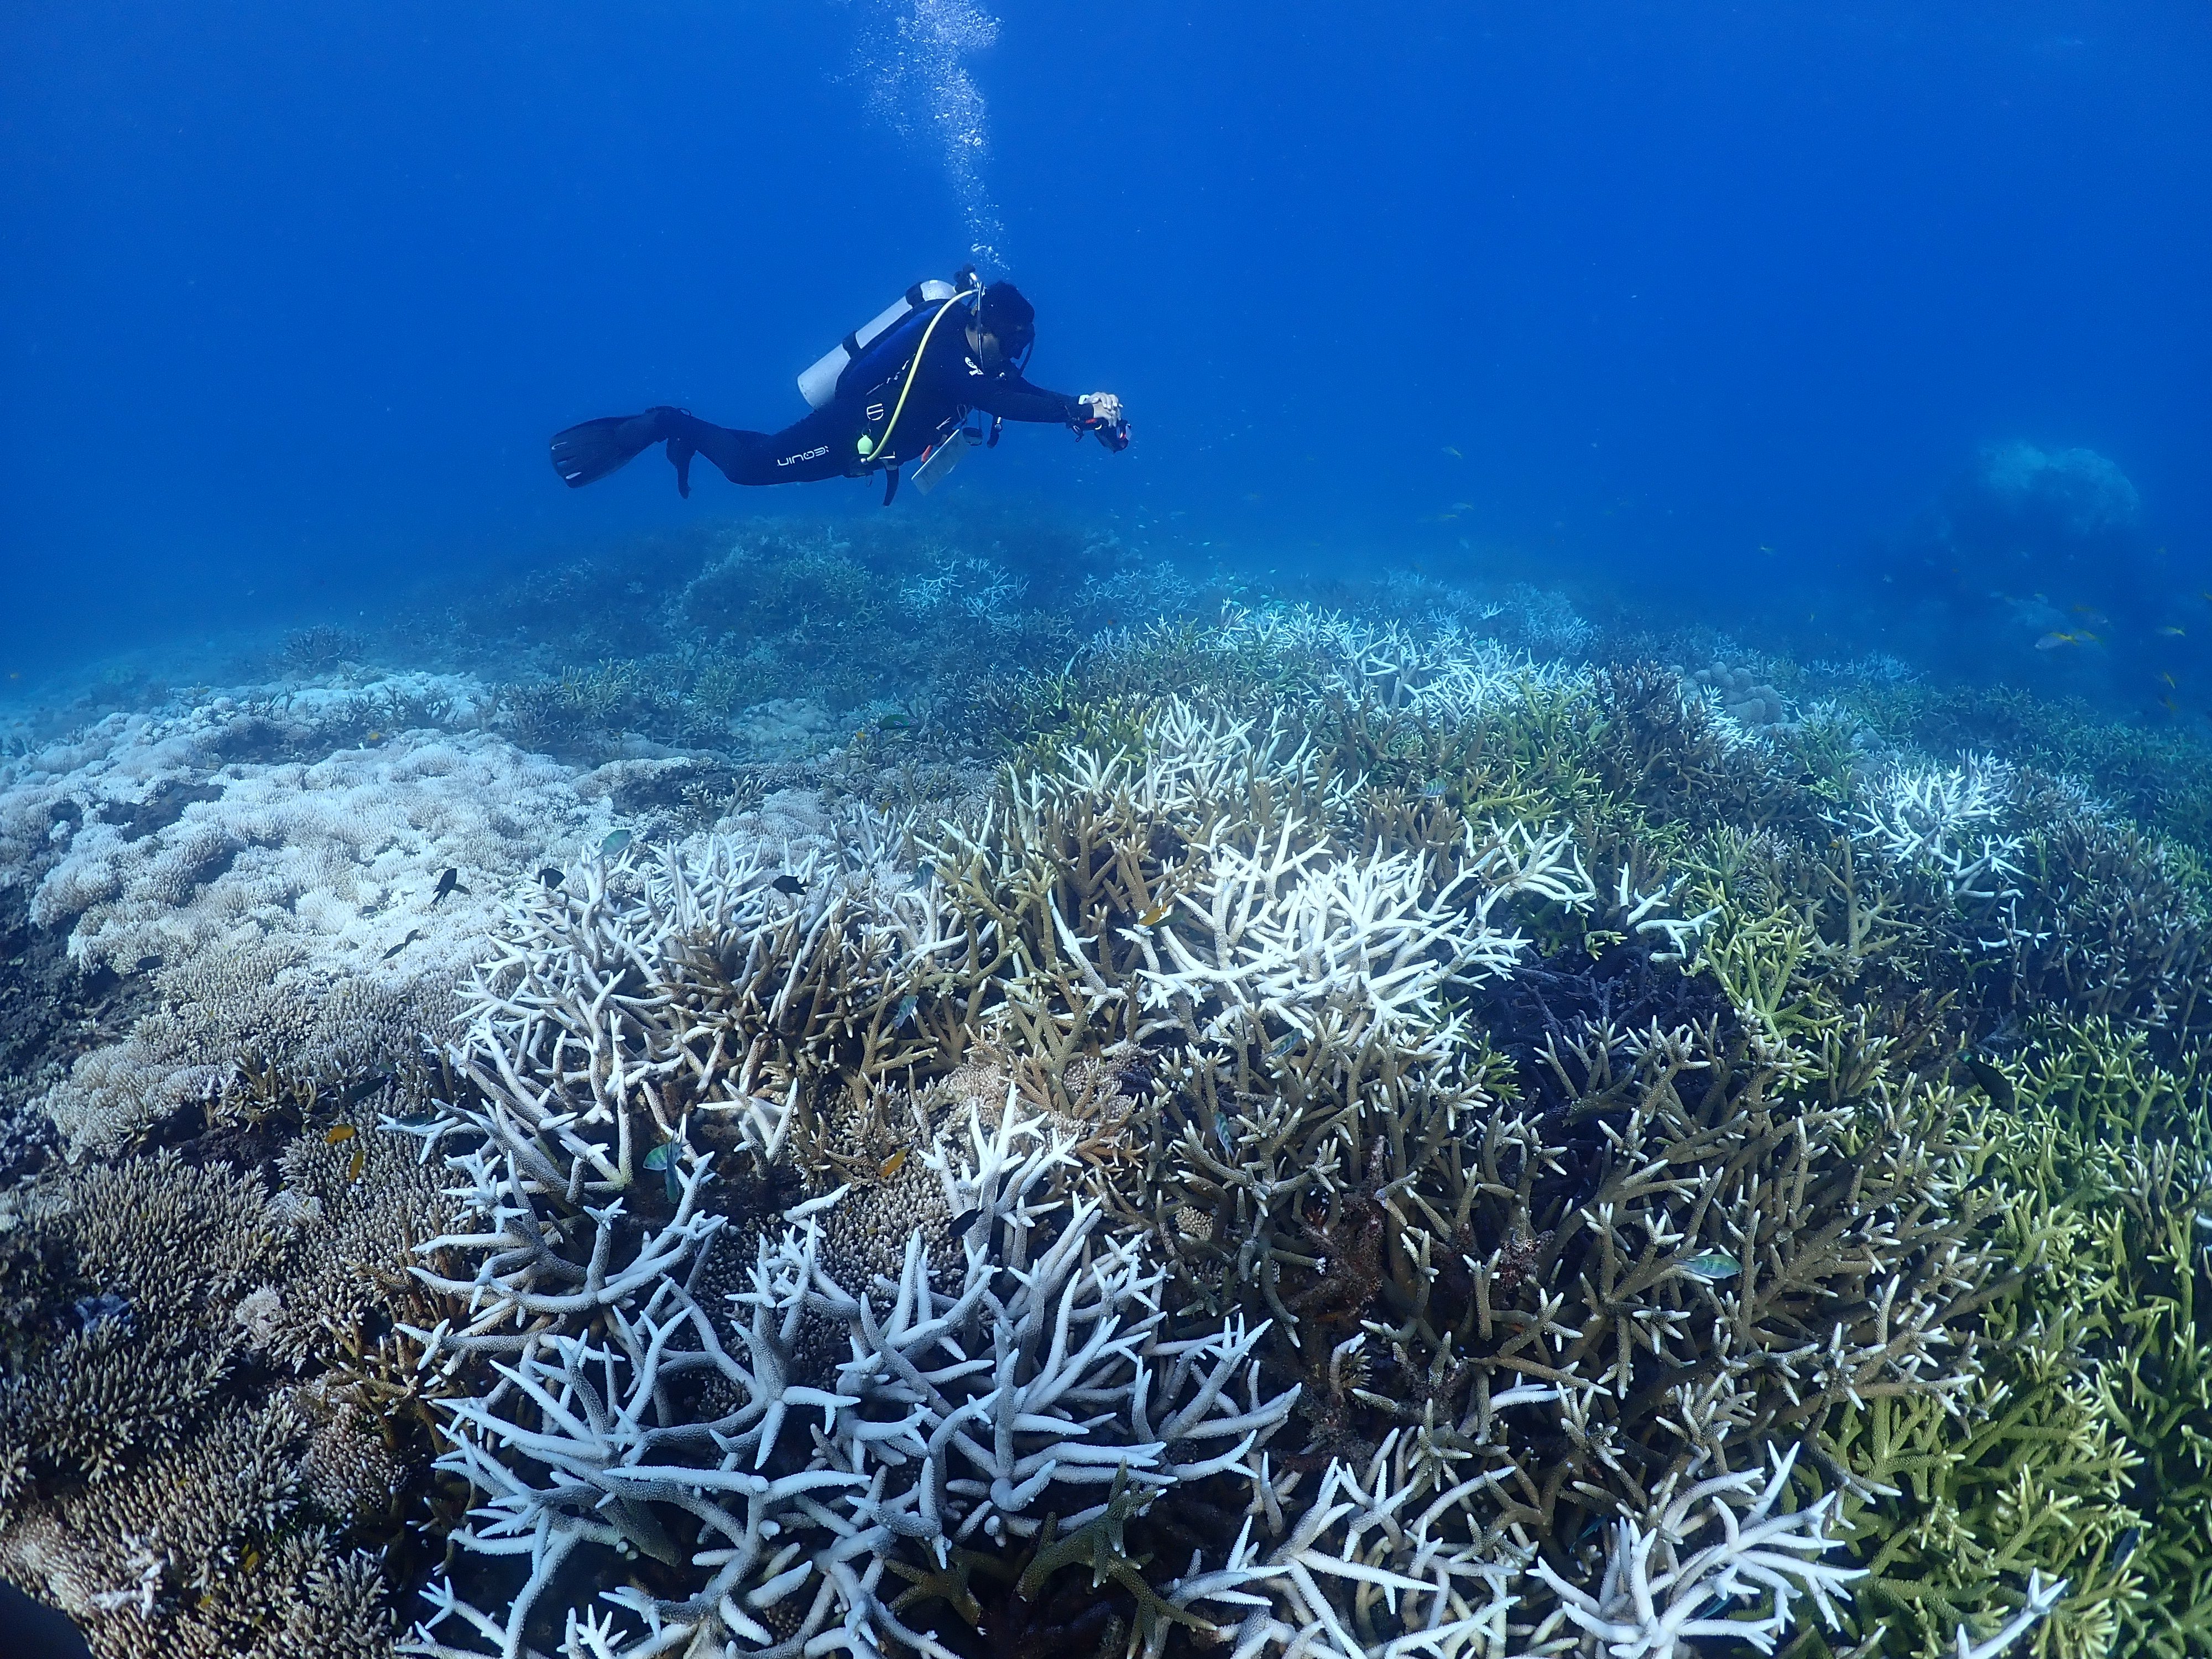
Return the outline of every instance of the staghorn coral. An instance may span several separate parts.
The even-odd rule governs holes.
[[[145,970],[149,1074],[205,1073],[125,1133],[242,1163],[275,1245],[199,1312],[225,1369],[185,1407],[277,1499],[236,1535],[183,1530],[143,1480],[182,1455],[133,1442],[99,1482],[41,1463],[15,1536],[103,1540],[54,1596],[137,1593],[90,1617],[106,1643],[321,1643],[387,1640],[376,1602],[428,1577],[449,1525],[459,1540],[413,1640],[428,1651],[1047,1653],[1654,1654],[1767,1640],[1797,1650],[2191,1652],[2203,1598],[2195,1308],[2201,1264],[2195,877],[2086,795],[2029,769],[1881,752],[1819,712],[1752,738],[1662,670],[1531,665],[1481,642],[1469,611],[1449,626],[1273,610],[1118,635],[1000,705],[1026,749],[983,796],[939,758],[884,764],[913,735],[873,732],[817,763],[756,769],[734,818],[673,796],[729,788],[730,771],[641,741],[567,788],[717,834],[579,860],[556,881],[495,879],[453,927],[465,1031],[413,1069],[385,1058],[439,1030],[440,1003],[390,1004],[372,975],[324,973],[357,917],[321,913],[258,956],[199,949]],[[188,908],[228,878],[193,835],[218,794],[80,808],[118,839],[139,820]],[[839,704],[818,683],[754,679],[734,649],[687,647],[684,719],[729,716],[770,690]],[[9,1235],[11,1308],[58,1310],[57,1235],[42,1221]],[[50,872],[87,830],[54,799],[35,828]],[[66,1298],[80,1328],[125,1316],[100,1294]],[[125,1143],[85,1135],[56,1189]],[[927,617],[962,611],[957,583],[910,596]],[[961,720],[958,699],[911,705],[921,727]]]
[[[1503,994],[1526,949],[1510,921],[1595,910],[1597,896],[1565,832],[1437,818],[1396,849],[1364,842],[1355,789],[1309,741],[1170,702],[1142,716],[1137,754],[1066,749],[932,838],[861,815],[836,850],[706,839],[523,897],[480,978],[453,1069],[468,1091],[408,1130],[454,1176],[471,1218],[425,1247],[453,1260],[416,1276],[467,1311],[409,1335],[468,1391],[443,1405],[459,1440],[442,1462],[485,1494],[460,1539],[471,1552],[526,1558],[520,1589],[486,1602],[447,1580],[413,1643],[423,1653],[638,1654],[705,1641],[753,1654],[887,1645],[933,1654],[1021,1649],[1054,1630],[1152,1654],[1198,1638],[1299,1648],[1316,1629],[1345,1656],[1564,1641],[1624,1619],[1616,1587],[1651,1571],[1651,1538],[1717,1527],[1725,1539],[1642,1637],[1657,1652],[1709,1603],[1767,1595],[1770,1635],[1850,1577],[1826,1565],[1827,1505],[1778,1510],[1796,1444],[1877,1401],[1952,1398],[1973,1382],[1971,1316],[1994,1270],[1961,1193],[1957,1103],[1850,1049],[1807,1048],[1657,981],[1682,969],[1627,946],[1629,997],[1570,992],[1556,967],[1531,999]],[[1705,924],[1668,918],[1622,873],[1614,918],[1684,956]],[[1546,1021],[1506,1056],[1487,1045],[1476,1011]],[[1703,1022],[1615,1025],[1609,1011],[1704,1008]]]

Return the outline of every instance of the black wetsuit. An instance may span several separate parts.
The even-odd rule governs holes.
[[[901,385],[841,387],[837,396],[805,418],[774,434],[723,428],[676,410],[665,412],[672,456],[684,472],[687,444],[717,466],[733,484],[762,485],[856,476],[918,458],[928,446],[956,430],[971,410],[1013,421],[1064,423],[1081,429],[1088,417],[1078,398],[1030,385],[1011,364],[987,370],[969,349],[963,316],[948,316],[930,338],[886,447],[865,458],[858,452],[860,437],[882,434],[898,402]]]

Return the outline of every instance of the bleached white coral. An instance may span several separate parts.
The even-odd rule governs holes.
[[[1756,1469],[1712,1476],[1668,1498],[1644,1517],[1621,1517],[1609,1529],[1603,1578],[1595,1595],[1570,1583],[1540,1557],[1531,1567],[1559,1599],[1559,1618],[1584,1632],[1584,1650],[1619,1659],[1673,1659],[1680,1652],[1695,1653],[1699,1637],[1744,1642],[1767,1654],[1793,1626],[1795,1600],[1804,1596],[1830,1629],[1838,1623],[1838,1603],[1863,1571],[1818,1559],[1845,1541],[1828,1534],[1837,1497],[1832,1492],[1800,1510],[1778,1512],[1797,1451],[1793,1446],[1763,1481]]]
[[[619,1270],[595,1298],[608,1338],[545,1333],[498,1368],[511,1387],[452,1406],[459,1447],[442,1462],[488,1494],[459,1540],[477,1552],[529,1556],[531,1577],[501,1616],[471,1606],[442,1585],[410,1650],[456,1656],[443,1630],[514,1656],[538,1594],[579,1547],[633,1550],[679,1566],[656,1507],[686,1512],[700,1528],[688,1559],[704,1577],[681,1601],[622,1588],[606,1597],[642,1624],[635,1636],[595,1620],[601,1650],[642,1655],[703,1639],[750,1656],[938,1646],[902,1622],[881,1592],[885,1561],[902,1547],[942,1565],[952,1546],[1035,1535],[1047,1514],[1073,1531],[1175,1485],[1227,1473],[1256,1479],[1255,1449],[1287,1417],[1297,1390],[1263,1396],[1254,1352],[1262,1334],[1232,1322],[1199,1340],[1161,1340],[1160,1276],[1138,1242],[1104,1232],[1096,1203],[1048,1196],[1067,1145],[1024,1115],[1012,1093],[992,1129],[971,1109],[963,1134],[927,1154],[968,1212],[959,1273],[941,1286],[915,1237],[896,1281],[848,1286],[824,1267],[818,1217],[837,1195],[799,1205],[757,1244],[748,1288],[733,1294],[734,1320],[720,1322],[686,1289],[681,1253]],[[851,1356],[817,1381],[805,1381],[800,1340],[811,1321],[842,1330]],[[479,1275],[479,1284],[525,1314],[571,1310]],[[675,1405],[704,1382],[724,1408],[694,1418]],[[769,1627],[769,1609],[797,1597],[798,1626]],[[1051,1239],[1031,1257],[1030,1234],[1049,1219]],[[481,1188],[490,1169],[456,1160]],[[685,1209],[702,1176],[687,1176]]]
[[[1254,650],[1304,660],[1325,687],[1358,701],[1370,699],[1386,708],[1436,716],[1464,718],[1540,688],[1573,683],[1577,672],[1557,662],[1543,662],[1464,630],[1447,619],[1418,629],[1389,619],[1377,623],[1303,606],[1249,611],[1231,607],[1216,635],[1224,651]]]
[[[2020,873],[2011,860],[2021,849],[2019,837],[1989,833],[2009,811],[2018,776],[2014,767],[1993,757],[1970,755],[1952,768],[1894,766],[1866,786],[1850,827],[1853,837],[1893,864],[1914,867],[1944,882],[1955,896],[1981,898],[1998,897],[2003,879]]]
[[[1254,853],[1228,844],[1208,850],[1206,875],[1178,898],[1174,926],[1132,929],[1129,936],[1147,957],[1139,981],[1147,1007],[1211,1006],[1207,1036],[1240,1036],[1249,1022],[1271,1018],[1311,1038],[1327,1018],[1334,1041],[1356,1050],[1373,1038],[1406,1034],[1434,1018],[1440,990],[1453,979],[1495,977],[1510,971],[1527,940],[1492,925],[1490,915],[1501,900],[1524,890],[1576,906],[1594,896],[1566,831],[1538,837],[1518,825],[1492,833],[1482,845],[1470,825],[1466,868],[1439,884],[1426,856],[1411,852],[1336,857],[1308,836],[1299,819],[1285,815],[1276,835]]]

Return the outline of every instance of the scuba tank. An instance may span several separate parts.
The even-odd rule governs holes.
[[[837,397],[846,370],[866,355],[868,348],[915,313],[933,309],[969,288],[980,286],[971,266],[957,274],[956,283],[931,278],[917,283],[869,321],[844,337],[798,377],[798,386],[811,408],[819,410]]]

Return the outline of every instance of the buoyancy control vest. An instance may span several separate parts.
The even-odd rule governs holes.
[[[887,355],[881,349],[894,344],[887,337],[900,330],[898,325],[919,318],[925,323],[944,302],[963,294],[980,292],[980,284],[971,268],[962,270],[954,283],[929,278],[909,288],[900,298],[838,343],[798,377],[798,386],[811,408],[819,410],[843,393],[873,383],[861,380],[871,369],[863,368],[858,374],[848,373],[865,361],[873,367]]]

